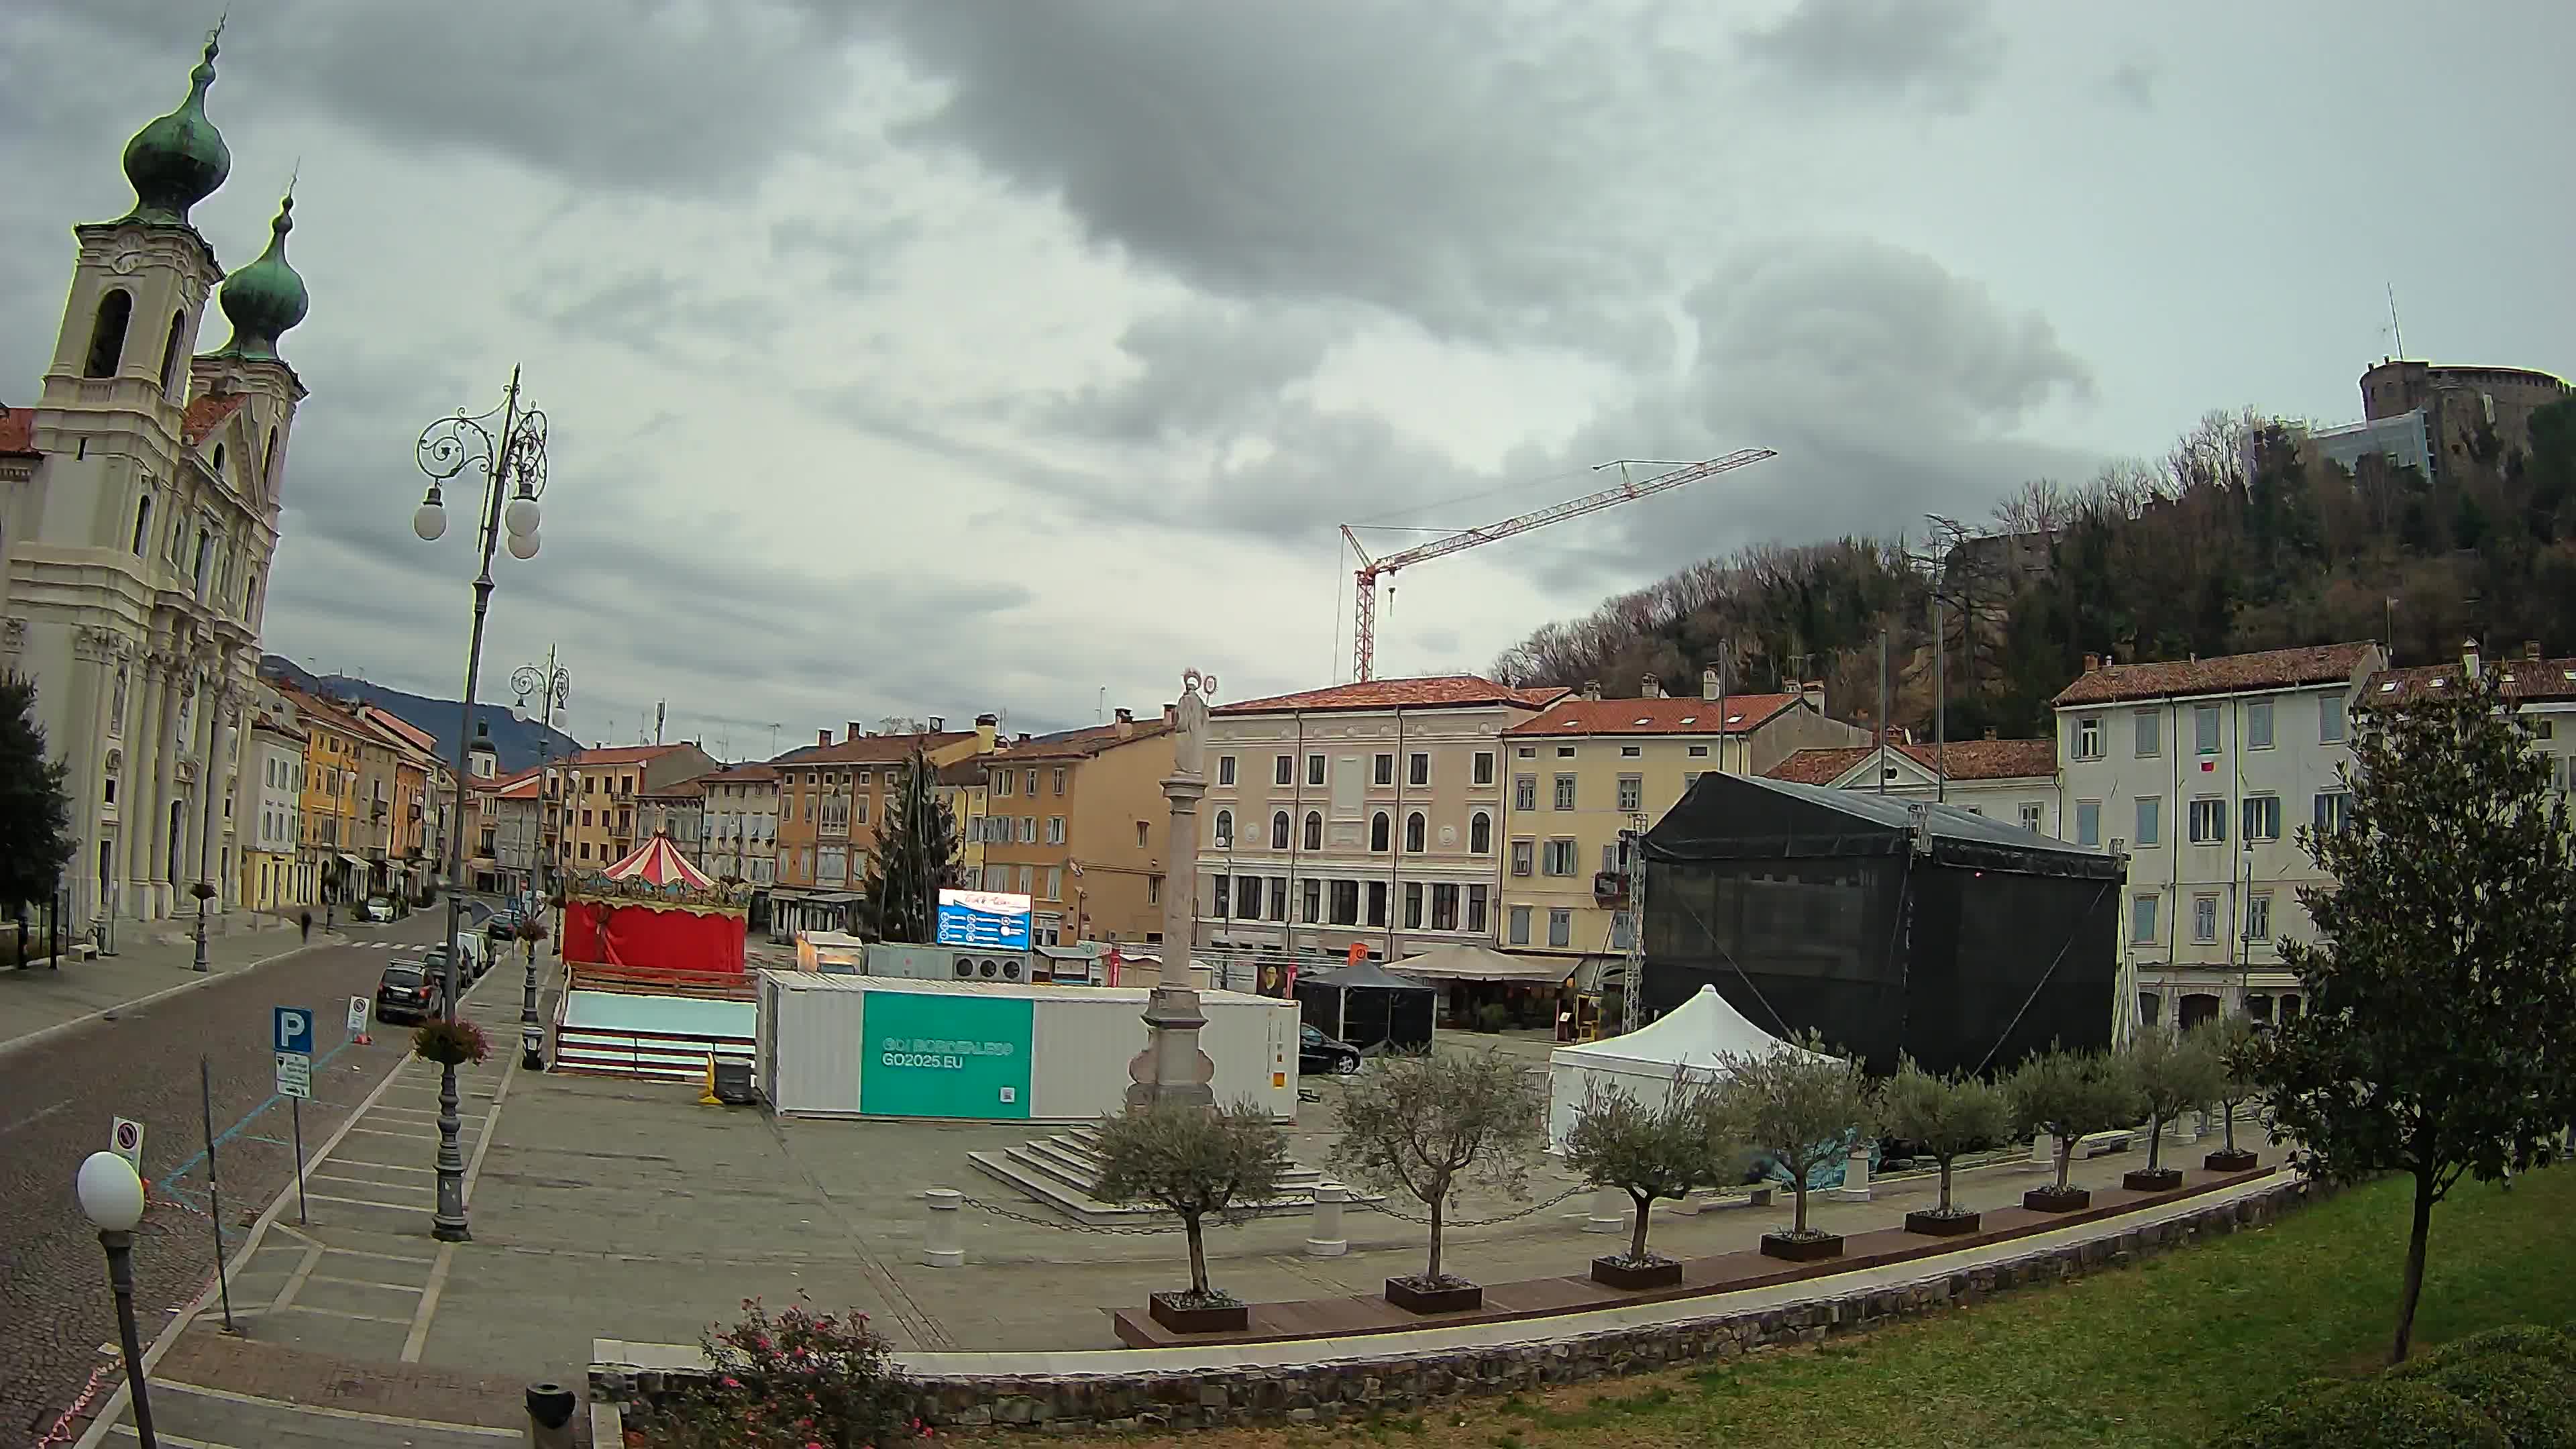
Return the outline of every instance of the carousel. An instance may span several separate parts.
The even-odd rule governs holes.
[[[719,1065],[748,1066],[755,1036],[752,984],[745,974],[745,941],[750,889],[720,884],[693,865],[659,833],[622,859],[569,887],[563,903],[562,951],[568,982],[555,1015],[557,1071],[687,1082],[706,1080],[711,1095]]]
[[[573,885],[566,893],[561,953],[567,966],[596,965],[623,971],[743,975],[750,889],[723,886],[689,862],[665,835],[657,834],[622,859]]]

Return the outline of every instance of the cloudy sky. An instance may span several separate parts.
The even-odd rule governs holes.
[[[1349,576],[1335,525],[1471,526],[1591,489],[1595,464],[1775,447],[1781,458],[1664,498],[1401,574],[1381,636],[1381,674],[1480,667],[1535,625],[1739,543],[1916,528],[1925,509],[1978,514],[2021,481],[2157,449],[2209,407],[2246,405],[2334,422],[2358,415],[2357,374],[2389,350],[2390,286],[2413,354],[2571,371],[2570,205],[2549,161],[2575,124],[2576,9],[2554,0],[2490,0],[2439,23],[2395,0],[2113,6],[2034,0],[1415,0],[832,3],[828,0],[233,0],[211,110],[232,146],[231,181],[196,217],[228,266],[256,256],[277,195],[300,165],[293,253],[314,305],[284,349],[307,383],[266,627],[273,651],[427,693],[458,686],[472,566],[462,526],[433,548],[411,538],[416,433],[444,411],[493,406],[514,362],[553,423],[542,557],[500,564],[487,676],[559,647],[575,677],[575,733],[627,742],[663,698],[675,732],[754,755],[852,719],[1004,710],[1013,730],[1091,722],[1099,705],[1157,708],[1186,664],[1216,671],[1228,697],[1322,684],[1348,672]],[[12,0],[0,19],[0,401],[30,401],[57,329],[74,224],[123,212],[122,142],[179,99],[213,0]]]

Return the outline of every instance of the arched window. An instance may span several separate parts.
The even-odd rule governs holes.
[[[132,540],[132,552],[138,557],[143,556],[150,537],[150,525],[153,499],[148,491],[138,501]]]
[[[1290,848],[1291,825],[1289,814],[1283,810],[1274,814],[1271,826],[1271,848],[1277,850],[1285,850]]]
[[[185,311],[173,313],[161,366],[161,375],[166,393],[177,394],[180,384],[177,375],[177,368],[187,318]]]
[[[1470,853],[1481,855],[1491,852],[1492,821],[1489,813],[1481,811],[1472,814],[1470,829]]]
[[[224,472],[226,453],[224,444],[218,442],[213,449],[211,460],[213,472],[220,478]]]
[[[1233,818],[1230,810],[1220,810],[1216,813],[1214,821],[1215,841],[1220,848],[1231,847],[1233,840]]]
[[[1370,849],[1374,852],[1385,852],[1390,849],[1391,823],[1389,815],[1384,812],[1378,812],[1373,817],[1371,826]]]
[[[1319,851],[1322,847],[1322,818],[1319,812],[1309,811],[1305,818],[1304,829],[1304,849],[1311,851]]]
[[[272,426],[267,431],[261,466],[261,480],[263,488],[273,488],[275,458],[278,436],[276,427]]]
[[[84,372],[87,378],[108,378],[114,375],[121,360],[132,309],[132,294],[125,290],[115,289],[102,296],[96,315]]]
[[[1426,818],[1420,811],[1408,814],[1405,827],[1405,847],[1408,852],[1419,853],[1425,850]]]

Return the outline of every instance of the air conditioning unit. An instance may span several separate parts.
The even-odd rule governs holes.
[[[866,974],[873,977],[956,982],[970,981],[1019,982],[1030,980],[1026,953],[961,948],[951,945],[923,945],[872,943],[866,947]]]
[[[1023,963],[1015,958],[1001,962],[1003,979],[1011,981],[1020,981],[1024,974]]]

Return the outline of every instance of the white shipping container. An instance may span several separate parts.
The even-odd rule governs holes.
[[[760,974],[758,1035],[761,1088],[775,1110],[792,1115],[933,1116],[953,1120],[1081,1121],[1117,1111],[1129,1084],[1129,1063],[1147,1044],[1142,1015],[1151,994],[1145,989],[925,981],[768,971]],[[906,996],[903,1009],[913,1021],[938,1021],[941,999],[1027,1000],[1030,1004],[1025,1095],[1006,1087],[994,1098],[961,1097],[962,1105],[925,1108],[916,1092],[870,1105],[862,1089],[869,1077],[891,1083],[890,1066],[920,1066],[919,1052],[891,1064],[866,1039],[867,1000],[878,993]],[[1220,1102],[1251,1100],[1282,1120],[1294,1118],[1297,1102],[1297,1003],[1240,993],[1211,991],[1199,995],[1206,1022],[1199,1043],[1214,1065],[1212,1088]]]

